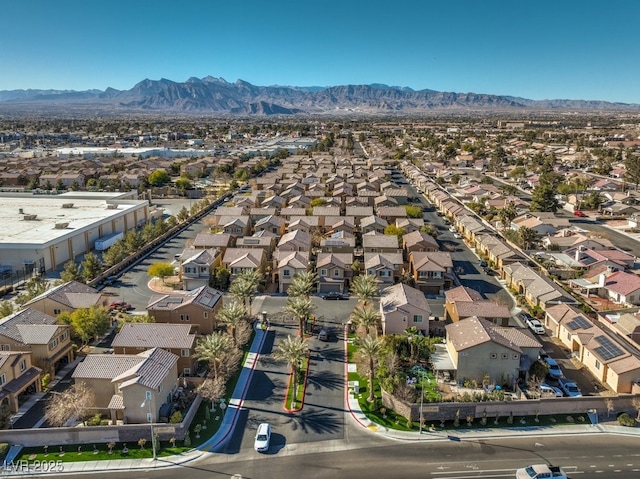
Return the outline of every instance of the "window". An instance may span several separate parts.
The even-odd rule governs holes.
[[[189,315],[187,314],[185,315],[181,314],[180,316],[180,320],[183,321],[189,321]]]
[[[320,275],[326,277],[328,273],[327,269],[321,269],[320,271]]]
[[[151,422],[150,423],[154,420],[153,419],[152,413],[147,412],[146,417],[147,415],[147,422]]]
[[[442,272],[436,271],[434,272],[433,273],[433,278],[438,278],[438,279],[442,278]]]
[[[208,312],[204,311],[203,314],[203,316],[206,320],[208,317]]]
[[[163,387],[163,386],[161,383],[157,388],[157,392],[160,393],[162,391]]]
[[[49,349],[52,350],[56,348],[58,344],[58,340],[57,338],[53,340],[49,343]]]
[[[418,277],[421,278],[427,278],[428,276],[428,272],[424,271],[419,271],[418,273]]]
[[[334,277],[339,277],[341,272],[340,271],[339,269],[334,269]]]
[[[55,316],[56,315],[57,315],[61,313],[61,310],[59,309],[54,308],[53,312]]]
[[[183,371],[183,375],[186,377],[190,376],[190,368],[184,368]]]
[[[64,331],[60,336],[60,341],[66,341],[68,337],[68,331]]]
[[[386,270],[382,270],[379,272],[379,276],[382,277],[391,277],[391,271]]]
[[[11,349],[9,344],[2,344],[1,346],[1,350],[4,351],[10,351]]]
[[[20,361],[19,368],[20,368],[20,372],[24,372],[26,369],[26,360],[22,359],[24,360]]]
[[[422,323],[423,319],[423,316],[421,315],[414,315],[413,318],[413,322],[416,323]]]
[[[6,381],[6,377],[5,374],[1,374],[3,375],[0,375],[0,386],[4,385]]]
[[[283,272],[283,277],[290,277],[290,270],[286,269],[284,269]]]
[[[182,348],[181,351],[181,357],[189,357],[190,355],[190,350],[186,348]]]
[[[596,360],[595,363],[595,368],[599,370],[601,365],[600,361]]]
[[[501,355],[501,359],[508,359],[508,354],[506,353],[502,353]]]
[[[497,357],[497,353],[491,353],[490,356],[491,359],[496,359]]]
[[[519,355],[518,353],[514,353],[513,355],[513,359],[516,360],[518,360],[520,356]]]

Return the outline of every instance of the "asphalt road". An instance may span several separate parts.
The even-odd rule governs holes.
[[[313,479],[332,478],[366,479],[381,477],[386,479],[411,478],[467,479],[476,478],[513,478],[515,469],[526,465],[545,462],[562,466],[572,479],[612,478],[636,479],[640,474],[639,438],[623,436],[595,436],[587,435],[534,438],[515,438],[409,443],[384,440],[370,433],[345,442],[341,451],[309,444],[296,447],[292,444],[273,454],[262,455],[241,453],[232,455],[215,454],[177,468],[153,471],[137,471],[118,473],[121,478],[174,478],[181,474],[192,478],[248,478],[252,479],[302,477]],[[109,473],[96,473],[90,477],[110,477]]]

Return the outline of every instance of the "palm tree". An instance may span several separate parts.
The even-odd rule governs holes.
[[[416,347],[419,346],[420,340],[423,337],[415,325],[404,330],[403,334],[406,338],[408,342],[410,350],[410,356],[413,360],[416,356]]]
[[[370,334],[371,329],[373,329],[377,337],[378,327],[381,320],[381,314],[368,304],[367,306],[359,305],[355,307],[350,316],[351,322],[357,327],[363,328],[366,332],[366,334]]]
[[[306,272],[301,272],[295,275],[292,281],[287,290],[287,294],[291,297],[296,296],[304,296],[309,297],[314,290],[315,284],[317,280],[317,274],[314,272],[308,271]]]
[[[372,402],[375,400],[374,393],[374,385],[375,367],[383,349],[383,339],[369,335],[365,335],[367,336],[356,338],[356,345],[358,353],[361,357],[367,361],[368,369],[369,395],[367,401]]]
[[[354,278],[351,284],[351,292],[365,305],[371,300],[375,298],[379,295],[378,287],[375,276],[367,274],[361,275]]]
[[[531,228],[524,226],[518,229],[518,236],[522,245],[523,250],[527,250],[531,244],[537,237],[536,231]]]
[[[217,312],[217,319],[228,328],[235,347],[237,347],[237,329],[241,322],[245,320],[246,314],[246,310],[244,305],[236,301],[233,301],[225,305]]]
[[[230,349],[234,349],[231,343],[231,338],[221,332],[215,332],[210,335],[200,338],[195,348],[195,358],[198,360],[205,360],[211,366],[214,380],[216,380],[220,372],[220,368],[224,363],[227,358]]]
[[[292,390],[293,402],[295,402],[297,395],[297,390],[302,361],[308,356],[308,346],[307,341],[299,337],[293,337],[289,334],[287,338],[277,345],[277,349],[274,355],[276,359],[285,360],[291,368],[292,374]]]
[[[504,229],[509,228],[513,219],[517,216],[517,211],[513,202],[509,202],[503,209],[499,210],[498,215]]]
[[[304,336],[305,323],[314,311],[316,306],[312,303],[310,298],[303,296],[294,296],[289,298],[283,312],[291,314],[294,318],[298,320],[299,326],[299,335]]]
[[[243,305],[247,306],[247,299],[248,301],[248,311],[251,316],[251,306],[254,298],[257,293],[261,278],[261,274],[256,271],[248,271],[238,274],[231,284],[229,291],[234,298],[242,302]]]

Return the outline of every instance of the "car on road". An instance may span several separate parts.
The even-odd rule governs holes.
[[[541,397],[563,397],[564,395],[562,391],[557,387],[549,385],[545,383],[542,383],[539,388]]]
[[[329,292],[325,294],[321,297],[325,300],[344,300],[349,298],[344,295],[344,294],[337,292]]]
[[[570,380],[566,378],[560,378],[558,381],[559,388],[569,397],[582,397],[581,391],[575,382]]]
[[[577,210],[573,212],[573,214],[578,217],[587,217],[587,215],[581,211]]]
[[[454,227],[453,225],[449,227],[449,231],[453,233],[455,233],[457,231],[455,227],[455,225]]]
[[[535,464],[537,465],[532,465],[522,468],[516,470],[516,479],[568,479],[567,475],[560,467],[547,464]]]
[[[329,339],[329,332],[328,330],[323,328],[323,329],[320,330],[318,334],[318,339],[321,341],[328,341]]]
[[[268,451],[270,443],[271,431],[271,427],[269,423],[261,423],[258,427],[255,438],[254,445],[254,449],[258,452],[264,452]]]
[[[532,318],[525,321],[528,328],[536,334],[539,335],[545,334],[545,330],[543,326],[540,322],[540,321],[534,318]]]
[[[556,379],[561,379],[564,375],[557,361],[552,358],[548,357],[544,359],[544,362],[547,366],[548,370],[548,374],[551,378]]]
[[[463,238],[462,237],[462,235],[458,233],[455,233],[453,234],[454,238],[459,239]]]
[[[103,283],[106,286],[110,286],[116,283],[119,279],[119,277],[117,276],[110,276],[106,278]]]

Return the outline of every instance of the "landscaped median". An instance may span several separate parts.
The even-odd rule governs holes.
[[[293,368],[290,372],[287,391],[284,403],[284,408],[287,412],[292,413],[299,412],[303,408],[310,362],[310,358],[308,357],[301,361],[301,365],[296,376],[293,373]],[[297,380],[298,385],[294,388],[294,380]],[[295,389],[295,401],[294,398],[294,390]]]

